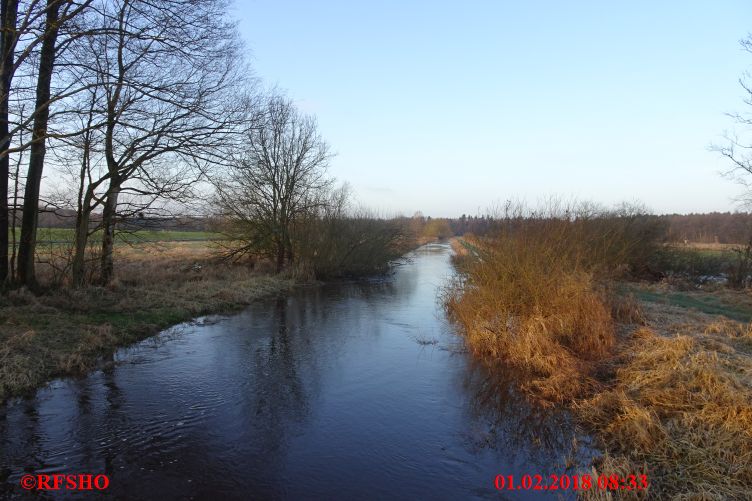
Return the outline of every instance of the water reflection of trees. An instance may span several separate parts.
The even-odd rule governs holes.
[[[520,375],[511,370],[501,370],[492,374],[478,362],[471,362],[461,384],[469,396],[467,410],[471,420],[481,425],[486,431],[481,438],[471,438],[469,445],[475,448],[491,448],[505,451],[507,455],[517,456],[510,459],[533,463],[543,471],[562,472],[571,464],[587,464],[592,454],[587,437],[579,433],[571,418],[564,410],[538,404],[528,399],[517,389]]]
[[[271,334],[268,342],[259,346],[254,353],[253,374],[253,388],[243,398],[249,398],[248,421],[255,431],[254,438],[260,449],[258,452],[265,455],[280,451],[286,442],[287,433],[290,423],[298,423],[304,420],[308,412],[309,404],[306,389],[300,374],[301,370],[300,363],[301,338],[295,335],[306,330],[294,328],[299,326],[290,322],[289,300],[285,297],[280,297],[275,300],[273,307],[273,314],[269,320]]]
[[[40,439],[39,426],[40,418],[37,406],[37,398],[23,398],[4,404],[0,416],[0,498],[8,497],[20,491],[18,479],[25,471],[18,471],[15,466],[19,464],[24,464],[24,470],[32,471],[43,468],[45,466]]]

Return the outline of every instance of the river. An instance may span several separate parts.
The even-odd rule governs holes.
[[[388,278],[300,287],[287,296],[259,301],[237,315],[204,317],[172,328],[115,354],[114,362],[84,377],[57,379],[31,397],[12,400],[0,408],[0,497],[23,497],[18,481],[24,473],[105,473],[110,479],[107,495],[130,499],[471,499],[539,499],[542,491],[496,491],[495,475],[564,474],[567,462],[586,454],[586,447],[572,448],[574,434],[565,418],[531,409],[473,363],[440,306],[439,291],[453,273],[449,245],[433,244],[420,248]]]

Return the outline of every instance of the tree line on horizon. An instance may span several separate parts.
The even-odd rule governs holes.
[[[679,214],[657,214],[644,216],[661,222],[664,229],[663,241],[670,243],[681,243],[685,241],[695,243],[746,244],[752,234],[752,212],[718,212]],[[456,218],[435,218],[418,214],[404,219],[406,224],[412,225],[417,235],[439,238],[446,238],[468,234],[484,235],[492,229],[493,218],[488,215],[463,215]],[[128,229],[178,230],[210,232],[221,231],[223,225],[222,218],[216,215],[204,216],[167,215],[161,216],[122,218],[120,223]],[[39,228],[75,228],[76,210],[54,209],[47,211],[39,211]],[[90,216],[96,221],[101,220],[101,211]]]
[[[647,221],[654,221],[660,229],[661,235],[660,240],[667,243],[678,243],[689,242],[693,243],[746,244],[752,235],[752,213],[746,212],[711,212],[709,213],[674,214],[644,214],[640,216]],[[489,216],[468,216],[464,215],[459,218],[447,219],[447,229],[442,229],[442,234],[450,233],[459,236],[467,233],[483,235],[493,230],[493,219]]]

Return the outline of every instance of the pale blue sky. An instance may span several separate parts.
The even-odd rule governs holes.
[[[640,200],[657,212],[696,212],[733,210],[740,187],[717,174],[728,165],[707,147],[734,125],[724,113],[744,109],[738,78],[752,66],[752,55],[741,51],[738,41],[752,30],[752,3],[747,0],[689,1],[429,1],[332,1],[236,0],[235,11],[256,72],[267,85],[279,84],[306,111],[317,115],[322,133],[337,154],[329,171],[340,180],[350,182],[360,202],[384,212],[410,214],[417,210],[433,216],[476,214],[492,204],[511,198],[532,202],[549,195],[580,198],[609,204],[624,200]]]

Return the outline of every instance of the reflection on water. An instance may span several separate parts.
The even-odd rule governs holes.
[[[386,279],[300,288],[291,295],[256,303],[242,313],[231,317],[209,317],[177,327],[116,354],[113,366],[83,378],[58,380],[29,399],[14,400],[0,410],[0,494],[20,497],[19,478],[24,472],[105,473],[110,476],[109,494],[130,499],[235,498],[413,499],[540,498],[540,492],[496,492],[493,482],[496,474],[562,474],[569,456],[587,454],[586,446],[573,451],[573,434],[566,418],[536,411],[470,361],[436,301],[438,289],[452,273],[447,245],[428,245],[416,252],[412,260]]]
[[[546,472],[558,474],[574,474],[580,465],[588,464],[597,453],[590,438],[577,432],[576,427],[567,413],[533,404],[515,390],[514,373],[490,376],[479,364],[469,361],[464,386],[468,394],[468,405],[469,420],[483,427],[482,434],[472,440],[478,448],[487,447],[505,451],[507,459],[514,459],[514,453],[520,453],[525,462],[535,466],[535,472]],[[560,453],[557,458],[553,451]]]

